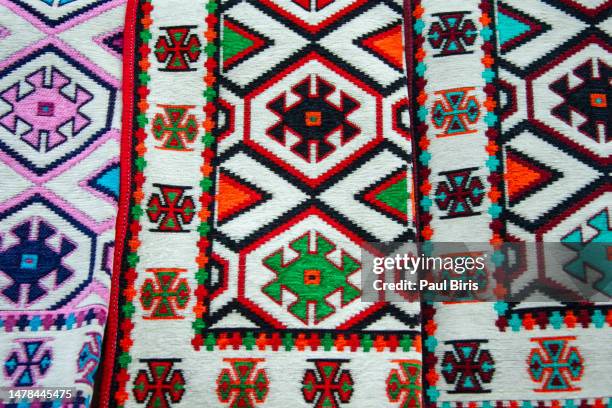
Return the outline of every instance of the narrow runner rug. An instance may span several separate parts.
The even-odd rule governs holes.
[[[82,407],[90,405],[96,373],[101,356],[103,335],[108,312],[110,277],[113,265],[114,229],[119,186],[119,137],[121,102],[120,79],[123,25],[125,8],[122,0],[53,1],[1,0],[0,5],[0,389],[0,407]],[[64,394],[51,394],[50,398],[12,403],[7,389],[23,390],[41,388],[56,388]]]
[[[129,2],[126,23],[125,70],[125,105],[122,167],[127,188],[121,198],[118,228],[120,261],[115,268],[112,303],[119,306],[110,316],[101,398],[103,406],[134,407],[260,407],[419,406],[421,397],[419,303],[388,304],[360,302],[360,253],[369,241],[413,241],[415,236],[411,195],[411,147],[403,38],[403,7],[399,1],[360,1],[311,2],[282,1],[151,0]]]
[[[610,242],[610,182],[606,179],[610,163],[610,112],[609,107],[612,55],[610,36],[610,1],[581,2],[570,0],[489,0],[457,1],[411,0],[406,3],[412,18],[408,26],[413,80],[411,89],[418,104],[414,113],[417,165],[420,238],[428,242],[487,242],[494,246],[506,241],[579,243],[587,254],[589,243]],[[606,374],[612,357],[612,307],[608,304],[533,303],[527,302],[538,289],[539,280],[553,279],[561,273],[548,267],[552,260],[544,255],[527,259],[525,268],[540,272],[532,282],[522,282],[525,302],[513,303],[423,304],[425,404],[432,407],[608,407],[612,400],[612,379]],[[611,296],[609,255],[590,253],[574,277]],[[493,267],[507,266],[508,259],[499,251]]]

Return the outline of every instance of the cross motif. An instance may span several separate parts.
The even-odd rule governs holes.
[[[187,146],[194,142],[198,134],[198,124],[194,115],[187,112],[195,106],[181,105],[157,105],[164,110],[164,113],[158,113],[154,116],[152,124],[152,132],[155,139],[162,142],[161,146],[156,146],[157,149],[179,151],[193,151]]]
[[[433,105],[431,120],[435,128],[442,131],[436,137],[444,137],[470,134],[478,131],[470,127],[478,122],[480,115],[480,106],[476,97],[473,93],[475,88],[470,87],[466,88],[458,88],[434,92],[437,97]]]
[[[440,173],[440,175],[446,177],[446,180],[439,182],[436,189],[435,196],[435,202],[440,210],[447,214],[439,218],[443,219],[472,216],[480,214],[473,209],[481,205],[484,197],[484,187],[483,183],[479,177],[471,174],[478,168],[468,168]]]
[[[415,408],[420,407],[422,389],[421,370],[421,362],[416,360],[392,360],[392,362],[399,364],[400,369],[395,368],[391,370],[386,381],[386,390],[389,401],[393,403],[400,403],[399,407],[406,408]]]
[[[4,367],[5,373],[8,378],[12,380],[15,387],[30,387],[36,384],[37,380],[45,376],[52,364],[52,353],[50,348],[44,345],[50,339],[16,339],[15,342],[19,344],[18,348],[14,349],[5,362]]]
[[[188,232],[182,227],[191,223],[194,217],[195,211],[195,205],[192,196],[184,196],[185,191],[189,190],[190,187],[156,184],[152,185],[160,189],[161,195],[157,193],[153,193],[148,203],[146,212],[151,222],[157,224],[157,228],[149,231],[158,232]]]
[[[142,404],[146,402],[146,408],[171,408],[171,403],[176,403],[180,402],[184,393],[185,381],[181,370],[173,368],[174,364],[183,361],[180,359],[142,359],[139,361],[147,364],[147,370],[143,369],[139,370],[134,381],[133,393],[137,402]]]
[[[160,30],[165,30],[167,35],[160,35],[155,45],[155,54],[158,62],[166,64],[164,68],[159,68],[160,71],[182,72],[187,71],[195,71],[195,68],[191,68],[190,64],[197,61],[201,53],[201,44],[197,34],[190,32],[198,27],[194,25],[190,26],[160,27]]]
[[[340,370],[341,365],[350,360],[330,359],[323,360],[315,359],[306,360],[315,364],[316,370],[312,369],[307,369],[304,375],[302,391],[305,401],[309,403],[315,403],[314,408],[338,408],[342,404],[350,403],[349,402],[353,392],[353,380],[349,370]]]
[[[82,346],[77,363],[77,371],[80,373],[84,373],[81,379],[75,380],[78,382],[93,385],[94,381],[94,377],[98,367],[100,360],[102,344],[102,337],[100,334],[93,332],[86,333],[92,338]]]
[[[580,387],[575,387],[573,383],[581,380],[584,369],[583,360],[577,347],[569,346],[569,342],[577,338],[573,336],[565,336],[561,337],[532,338],[531,341],[539,344],[539,348],[533,348],[527,361],[529,365],[528,370],[530,376],[533,381],[541,384],[541,388],[534,390],[537,392],[555,392],[580,391]]]
[[[230,364],[232,368],[224,368],[219,375],[217,381],[217,395],[221,403],[230,403],[229,407],[252,408],[259,404],[264,403],[269,389],[269,382],[265,370],[256,368],[257,364],[266,360],[263,359],[250,358],[224,358],[223,361]]]
[[[170,268],[160,268],[158,269],[147,269],[146,271],[154,274],[154,279],[146,278],[141,287],[141,294],[140,301],[144,309],[152,312],[147,316],[143,316],[144,319],[183,319],[184,317],[177,314],[177,309],[186,309],[189,300],[190,289],[186,278],[179,278],[180,274],[186,272],[186,269]]]
[[[432,47],[441,51],[434,57],[439,57],[473,53],[466,48],[474,44],[478,35],[478,31],[473,20],[464,18],[470,12],[450,12],[448,13],[441,13],[433,14],[439,21],[432,23],[428,33],[428,40]]]
[[[445,351],[442,362],[442,374],[447,383],[455,385],[455,389],[448,393],[488,393],[492,390],[486,390],[482,387],[482,383],[491,383],[495,371],[494,361],[489,351],[480,348],[482,344],[487,343],[487,340],[455,340],[444,343],[453,345],[453,351]]]

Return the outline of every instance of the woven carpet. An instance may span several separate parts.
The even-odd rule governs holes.
[[[0,0],[0,403],[0,407],[88,407],[375,408],[386,407],[495,408],[603,408],[612,406],[612,303],[570,303],[576,287],[557,282],[556,276],[612,298],[610,144],[612,0],[127,0],[127,11],[120,0]],[[440,243],[484,243],[492,246],[491,277],[509,270],[516,278],[511,287],[495,287],[499,302],[362,301],[363,254],[377,256],[403,242],[417,242],[425,254]],[[545,251],[512,259],[501,244],[561,243],[577,253],[570,269],[556,270],[559,260]],[[37,387],[73,387],[77,397],[16,403],[2,392]],[[512,302],[503,299],[506,290],[520,293]]]
[[[607,178],[610,162],[610,112],[607,102],[610,95],[610,1],[587,2],[546,0],[460,1],[415,0],[410,2],[414,92],[418,103],[415,121],[419,215],[421,239],[431,242],[549,242],[582,243],[586,251],[589,243],[610,243],[610,184]],[[538,271],[534,279],[523,283],[521,303],[439,303],[423,305],[425,405],[435,407],[599,407],[611,404],[612,383],[605,373],[610,370],[612,311],[610,304],[576,304],[529,302],[530,297],[561,275],[545,252],[526,260],[520,268]],[[575,277],[612,295],[610,258],[592,251]],[[512,270],[499,250],[496,266]]]
[[[420,348],[419,303],[389,304],[360,302],[360,248],[368,241],[414,240],[415,234],[409,202],[411,149],[403,48],[402,4],[382,1],[330,2],[316,7],[290,2],[152,1],[130,2],[127,21],[133,21],[126,47],[136,51],[132,62],[126,53],[126,92],[124,129],[129,135],[132,195],[121,204],[119,228],[126,230],[121,273],[117,276],[119,315],[108,323],[113,335],[106,358],[115,360],[104,374],[103,403],[124,407],[211,406],[251,407],[260,405],[337,407],[350,403],[375,404],[379,401],[413,404],[420,400]],[[369,387],[374,372],[380,387]]]
[[[63,406],[62,399],[78,406],[90,405],[95,376],[101,356],[103,333],[108,314],[110,278],[112,272],[116,209],[119,192],[119,140],[121,95],[120,84],[122,37],[125,9],[122,1],[4,1],[0,2],[0,374],[0,407]],[[5,387],[15,389],[38,387],[68,387],[72,396],[39,403],[11,404]]]

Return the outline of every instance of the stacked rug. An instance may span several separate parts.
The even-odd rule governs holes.
[[[128,0],[127,11],[120,0],[0,0],[0,407],[275,407],[605,408],[612,405],[612,303],[568,303],[585,286],[607,299],[612,298],[610,165],[611,1],[599,0]],[[365,255],[382,256],[381,248],[416,242],[426,255],[441,243],[482,243],[495,249],[487,265],[492,277],[511,271],[510,287],[495,287],[499,302],[435,302],[411,297],[402,302],[362,302]],[[507,243],[561,243],[574,252],[570,268],[546,250],[513,259],[502,244]],[[14,399],[10,391],[59,388],[70,391],[61,397]]]

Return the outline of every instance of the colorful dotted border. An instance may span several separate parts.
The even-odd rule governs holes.
[[[119,369],[115,377],[117,388],[113,396],[119,408],[123,406],[129,397],[126,387],[130,377],[127,369],[132,360],[130,350],[134,342],[130,335],[134,325],[131,319],[135,311],[133,301],[136,295],[136,290],[134,286],[137,274],[135,269],[139,261],[138,250],[141,243],[138,238],[141,229],[140,220],[144,213],[142,205],[144,194],[142,188],[145,180],[144,171],[147,164],[144,158],[146,150],[145,142],[146,136],[145,128],[148,122],[146,115],[149,106],[147,99],[149,92],[148,85],[150,78],[148,71],[151,65],[149,58],[151,51],[149,44],[152,37],[149,29],[152,24],[151,13],[153,6],[150,0],[142,0],[139,11],[143,14],[139,21],[141,29],[136,28],[140,41],[140,45],[135,51],[140,57],[138,61],[139,72],[134,81],[134,85],[137,98],[136,108],[138,112],[135,117],[136,121],[136,130],[134,134],[136,145],[132,151],[137,155],[133,162],[134,182],[130,212],[131,220],[128,227],[129,238],[125,259],[127,263],[127,270],[123,275],[125,286],[121,293],[123,300],[119,313],[119,327],[118,344],[120,351],[116,359]]]
[[[205,48],[206,58],[205,66],[206,72],[204,79],[206,86],[203,96],[207,102],[204,107],[205,119],[202,125],[205,131],[202,141],[204,145],[202,153],[203,163],[201,167],[202,177],[200,184],[202,191],[200,198],[201,209],[198,214],[200,221],[198,229],[200,236],[198,243],[199,253],[196,261],[198,268],[196,275],[197,286],[194,292],[196,299],[196,304],[193,309],[195,316],[195,320],[192,325],[195,332],[191,344],[198,351],[204,344],[203,331],[206,327],[204,316],[208,308],[208,298],[209,294],[205,284],[210,276],[208,268],[212,250],[212,242],[210,238],[214,216],[215,176],[214,163],[216,152],[216,139],[215,134],[217,114],[218,80],[217,76],[219,51],[218,42],[218,27],[219,19],[217,15],[218,5],[217,0],[209,0],[206,6],[207,15],[205,20],[207,27],[205,34],[207,44]]]
[[[106,322],[107,316],[107,311],[105,307],[101,306],[92,306],[94,307],[71,312],[42,312],[39,314],[22,314],[18,312],[11,314],[6,314],[0,315],[0,328],[4,328],[4,332],[12,332],[17,331],[22,332],[28,330],[33,332],[55,330],[71,330],[95,324],[99,325],[103,328]]]

